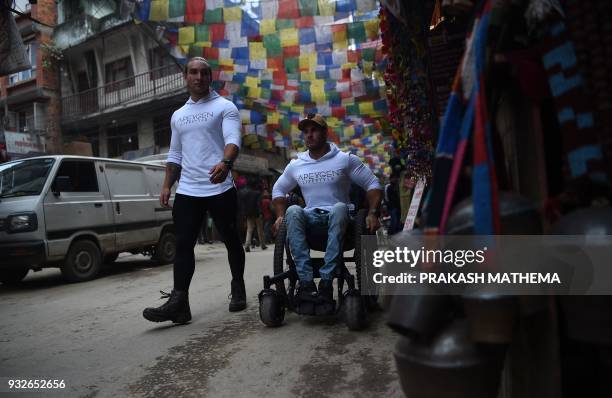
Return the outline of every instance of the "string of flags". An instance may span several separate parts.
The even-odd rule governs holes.
[[[319,113],[325,116],[330,128],[330,138],[359,156],[378,172],[383,173],[392,151],[389,139],[385,136],[387,105],[385,84],[382,76],[386,62],[382,54],[378,14],[378,2],[374,0],[139,0],[134,15],[135,20],[153,22],[163,27],[164,35],[173,55],[182,62],[193,56],[204,56],[213,68],[213,88],[236,104],[240,110],[243,124],[243,145],[255,148],[271,149],[275,147],[300,148],[303,143],[296,123],[307,113]]]

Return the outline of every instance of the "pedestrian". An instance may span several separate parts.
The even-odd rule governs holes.
[[[231,274],[231,299],[228,311],[239,311],[246,308],[246,294],[243,276],[244,272],[245,256],[238,233],[236,220],[237,206],[237,195],[230,171],[238,154],[241,141],[241,121],[239,112],[235,105],[211,89],[212,71],[207,61],[201,57],[192,57],[185,67],[184,77],[190,97],[185,104],[172,115],[171,124],[172,135],[164,182],[160,196],[161,207],[168,208],[172,187],[181,173],[172,211],[177,243],[173,272],[174,288],[170,294],[162,292],[162,298],[168,298],[167,302],[156,308],[148,307],[143,312],[143,317],[154,322],[171,321],[175,323],[185,323],[191,320],[188,292],[195,268],[194,246],[206,211],[210,211],[215,225],[226,247]]]
[[[254,182],[251,180],[247,182],[247,186],[240,191],[240,202],[243,214],[246,218],[247,225],[247,229],[245,243],[245,251],[250,252],[254,229],[257,227],[258,240],[262,250],[267,249],[264,238],[263,225],[261,214],[261,204],[260,206],[261,195]]]
[[[261,207],[262,213],[264,234],[266,243],[268,244],[272,243],[272,239],[271,226],[273,222],[273,217],[271,207],[271,198],[270,193],[268,189],[264,189],[262,194]]]

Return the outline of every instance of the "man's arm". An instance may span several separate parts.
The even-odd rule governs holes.
[[[175,182],[180,178],[181,166],[177,164],[171,162],[167,162],[165,176],[162,189],[160,196],[160,203],[162,207],[167,208],[169,207],[169,201],[171,193],[171,189]]]
[[[241,123],[239,111],[233,104],[229,104],[223,113],[222,132],[225,145],[224,150],[224,158],[220,160],[218,164],[213,167],[209,172],[210,176],[210,183],[217,184],[224,182],[230,170],[229,166],[223,162],[225,161],[229,161],[233,162],[237,157],[241,143]]]
[[[274,184],[272,192],[272,196],[276,214],[276,220],[273,226],[273,230],[276,232],[280,226],[284,218],[288,203],[285,195],[298,184],[291,176],[290,168],[291,162],[286,168],[284,172]]]
[[[367,166],[357,157],[353,155],[349,155],[349,176],[352,181],[367,191],[366,196],[369,209],[366,221],[368,229],[372,232],[376,231],[380,226],[380,222],[378,218],[378,213],[382,198],[383,190],[377,178]]]
[[[165,208],[169,207],[169,201],[171,193],[171,189],[175,182],[180,178],[182,159],[182,146],[178,132],[175,128],[173,121],[174,117],[174,113],[170,121],[171,131],[171,141],[166,166],[166,171],[163,186],[160,195],[160,205]]]
[[[228,160],[233,161],[237,158],[239,151],[239,147],[236,145],[231,143],[224,146],[224,157],[221,162],[216,165],[209,171],[210,177],[210,183],[217,184],[225,181],[230,170],[229,166],[223,161]]]

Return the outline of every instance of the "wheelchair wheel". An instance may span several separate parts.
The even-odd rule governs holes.
[[[364,298],[360,295],[358,291],[348,292],[344,298],[343,304],[344,316],[345,322],[349,330],[356,331],[364,329],[367,324],[365,303],[364,302]]]
[[[285,309],[277,292],[271,289],[266,289],[259,294],[259,311],[260,319],[267,327],[277,327],[281,325],[284,319]]]
[[[357,288],[362,293],[364,289],[362,282],[362,248],[361,235],[374,235],[368,231],[366,221],[368,213],[368,209],[360,209],[355,217],[354,236],[354,255],[356,272]],[[361,296],[364,302],[366,309],[374,311],[379,308],[378,303],[378,295],[364,295]]]

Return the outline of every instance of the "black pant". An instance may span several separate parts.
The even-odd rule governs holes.
[[[235,187],[221,194],[208,197],[196,197],[180,194],[176,194],[173,207],[173,216],[177,239],[176,254],[174,266],[174,289],[182,291],[188,291],[195,267],[194,249],[201,225],[207,210],[209,211],[215,225],[227,249],[230,268],[233,279],[242,279],[244,273],[245,255],[238,232],[236,220],[237,208],[237,195]]]

